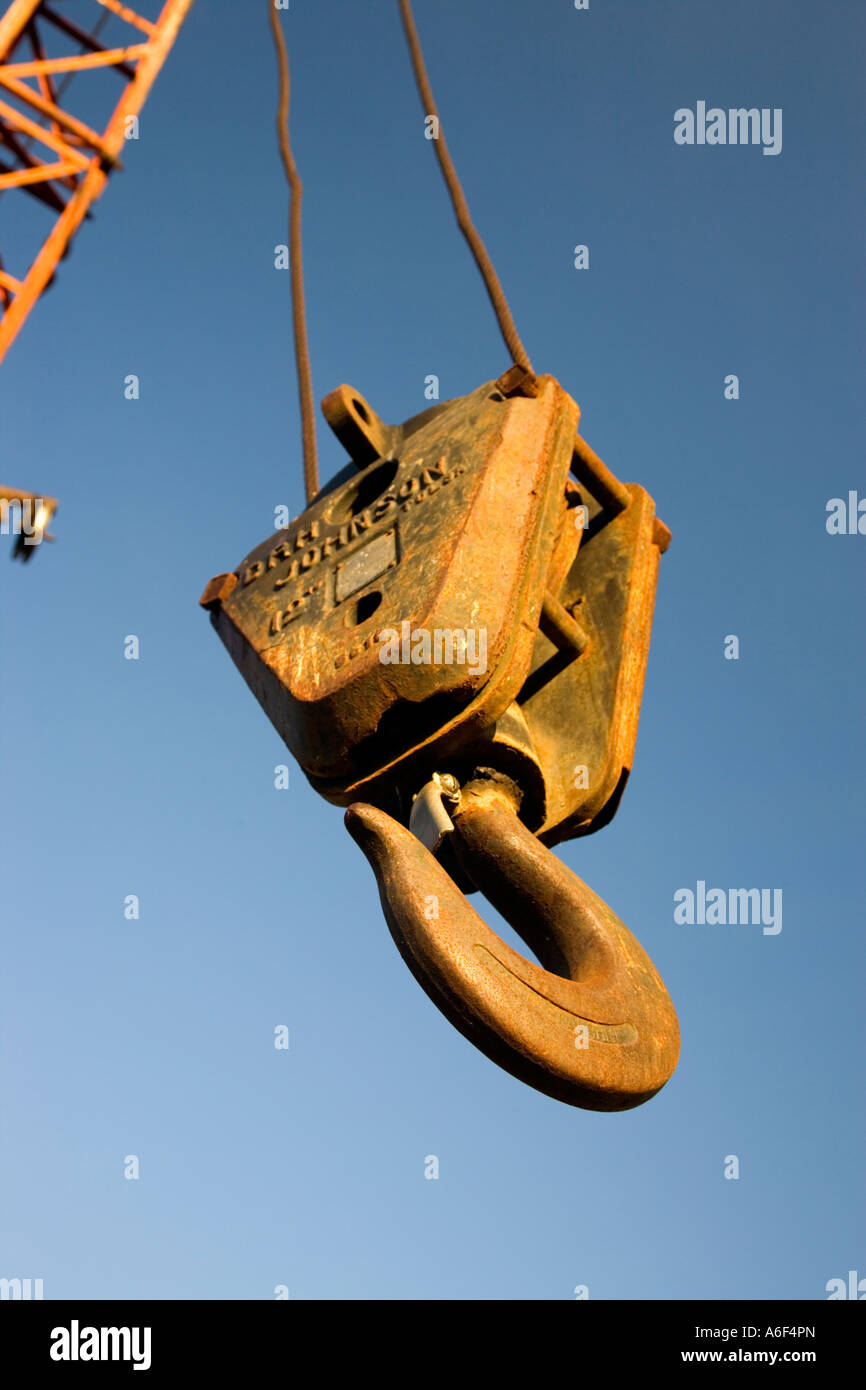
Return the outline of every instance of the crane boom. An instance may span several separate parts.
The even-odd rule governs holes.
[[[8,270],[0,249],[0,362],[43,291],[48,287],[77,230],[104,189],[110,172],[120,166],[119,154],[191,6],[193,0],[166,0],[156,18],[150,19],[117,0],[90,0],[90,30],[42,0],[12,0],[0,18],[0,197],[12,193],[35,200],[53,214],[53,224],[23,272]],[[39,498],[20,489],[0,486],[0,531],[8,531],[14,519],[17,538],[13,556],[27,560],[44,537],[53,540],[43,529],[58,505],[55,498]],[[106,104],[100,130],[75,115],[64,98],[72,76],[77,77],[75,94],[91,85],[86,78],[112,68],[124,83],[115,105]],[[112,20],[118,40],[110,47],[99,40],[102,28]]]
[[[8,191],[33,198],[54,213],[53,225],[23,274],[6,268],[0,248],[0,362],[52,276],[77,230],[102,192],[130,132],[130,118],[137,117],[192,4],[192,0],[166,0],[157,18],[150,20],[118,0],[90,0],[91,29],[85,29],[43,0],[13,0],[0,19],[0,196]],[[70,78],[76,76],[73,92],[83,91],[89,75],[111,68],[124,80],[121,94],[99,130],[74,115],[63,98]],[[110,48],[100,41],[101,24],[114,19],[120,41]]]

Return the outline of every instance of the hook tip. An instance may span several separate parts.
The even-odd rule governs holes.
[[[374,869],[384,869],[386,863],[397,851],[400,839],[409,835],[406,830],[385,813],[365,802],[354,802],[345,810],[344,819],[345,827]]]

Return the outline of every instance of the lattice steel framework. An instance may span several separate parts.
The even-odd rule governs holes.
[[[119,161],[131,118],[137,116],[192,4],[192,0],[166,0],[157,18],[149,20],[118,0],[77,0],[75,20],[57,6],[64,0],[13,0],[0,19],[0,196],[27,194],[53,212],[55,221],[29,267],[15,275],[4,263],[0,243],[0,361],[53,275],[70,242]],[[71,94],[83,93],[89,75],[100,69],[113,69],[124,82],[121,94],[100,131],[72,114],[63,98],[72,76]],[[98,40],[101,24],[113,16],[127,27],[123,36],[137,41],[107,48]]]

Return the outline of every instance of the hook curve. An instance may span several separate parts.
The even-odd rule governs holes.
[[[399,951],[422,988],[458,1030],[501,1067],[549,1096],[590,1110],[615,1111],[636,1107],[657,1093],[673,1073],[679,1054],[679,1024],[670,997],[650,958],[609,906],[534,837],[517,817],[513,801],[501,784],[478,780],[464,788],[459,808],[453,813],[455,850],[470,878],[534,951],[542,965],[532,963],[506,944],[478,915],[449,875],[420,841],[386,813],[361,802],[348,807],[344,823],[375,871],[386,920]]]

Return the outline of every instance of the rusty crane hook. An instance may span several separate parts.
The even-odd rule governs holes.
[[[346,826],[374,868],[385,915],[397,946],[418,982],[454,1026],[498,1065],[549,1096],[585,1109],[609,1111],[629,1109],[653,1097],[673,1073],[680,1052],[677,1017],[663,981],[639,943],[603,900],[556,858],[519,820],[509,781],[479,778],[464,786],[454,817],[454,847],[463,870],[535,953],[542,966],[527,961],[489,928],[424,844],[385,812],[359,802],[346,811]]]

